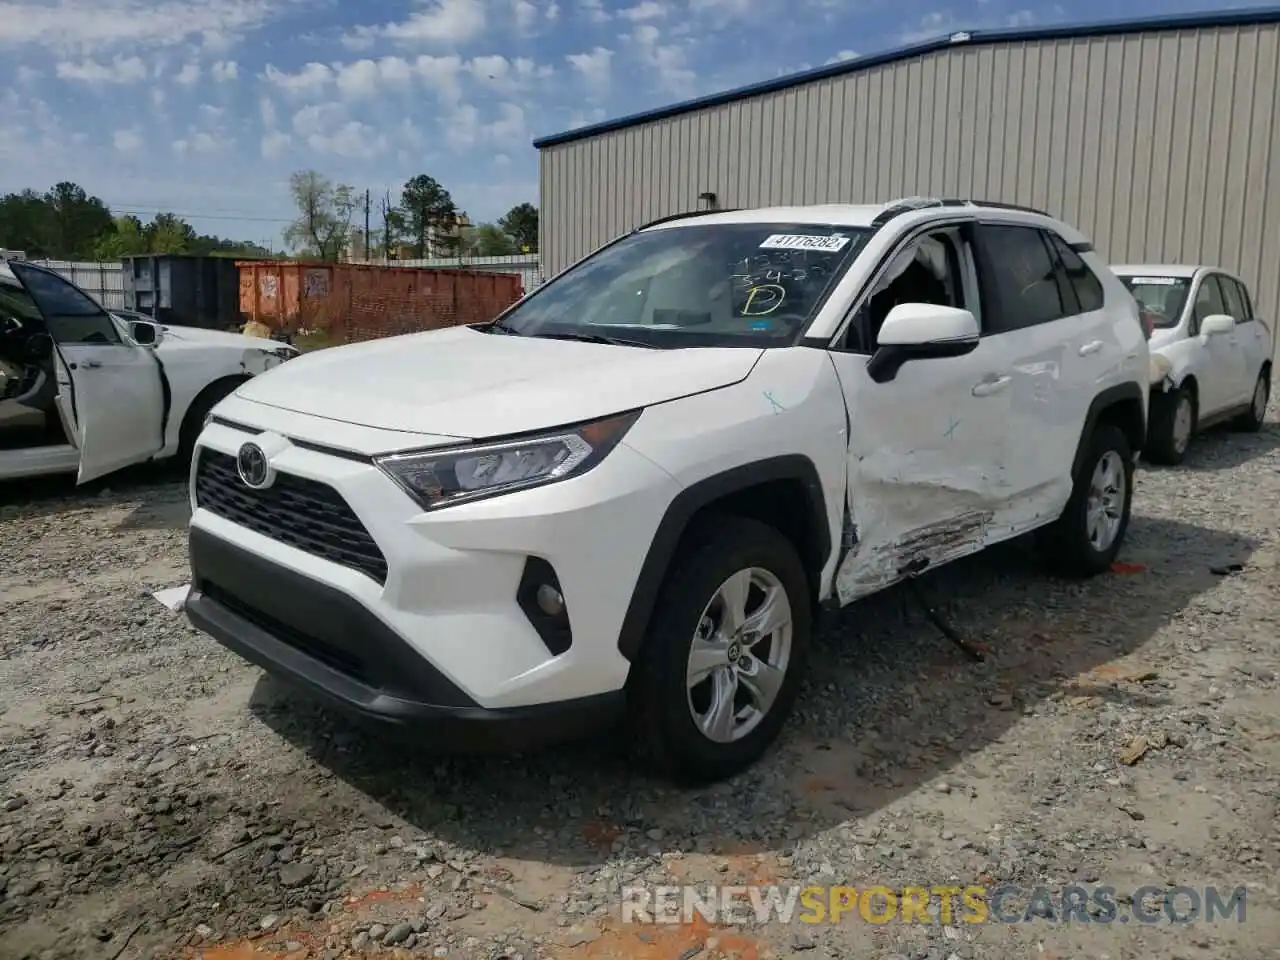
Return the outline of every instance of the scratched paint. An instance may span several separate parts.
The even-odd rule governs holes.
[[[837,572],[834,590],[842,604],[876,592],[902,579],[911,565],[934,567],[973,552],[985,545],[995,517],[995,505],[1008,495],[992,472],[964,468],[941,451],[912,451],[909,457],[882,449],[864,449],[850,459],[849,491],[850,525],[856,525],[857,540],[846,552]]]

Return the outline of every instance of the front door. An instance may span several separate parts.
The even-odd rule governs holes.
[[[1207,317],[1217,314],[1231,315],[1216,274],[1210,273],[1202,277],[1193,295],[1192,334],[1201,338],[1205,361],[1200,373],[1198,414],[1201,418],[1213,415],[1240,402],[1241,384],[1244,379],[1244,359],[1238,333],[1234,330],[1228,333],[1205,337],[1201,332],[1201,326]]]
[[[58,403],[65,423],[74,430],[68,436],[78,446],[80,460],[78,481],[82,483],[134,463],[148,460],[163,448],[162,428],[164,400],[159,364],[148,349],[126,341],[105,310],[83,291],[53,271],[20,261],[9,261],[10,268],[29,293],[55,343],[58,359],[59,392]]]
[[[878,384],[868,374],[867,365],[881,321],[895,303],[924,302],[969,309],[981,318],[971,254],[960,230],[943,230],[909,242],[855,318],[846,350],[831,352],[850,415],[851,429],[847,473],[847,503],[854,537],[837,570],[835,590],[842,604],[874,592],[906,576],[974,552],[985,544],[988,530],[1007,498],[1003,467],[1006,424],[1011,410],[1012,360],[998,338],[985,339],[967,356],[907,361],[892,379]]]

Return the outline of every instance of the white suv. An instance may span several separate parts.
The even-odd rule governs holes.
[[[625,713],[642,753],[668,773],[691,779],[718,779],[749,765],[779,733],[797,695],[818,605],[839,606],[999,541],[1040,528],[1055,562],[1075,575],[1107,570],[1124,538],[1147,413],[1149,352],[1136,303],[1079,232],[1037,211],[982,202],[914,199],[873,206],[832,205],[689,214],[649,224],[604,246],[511,308],[495,322],[314,352],[247,383],[216,407],[193,466],[189,619],[246,658],[366,716],[427,724],[432,741],[518,745],[587,731]]]

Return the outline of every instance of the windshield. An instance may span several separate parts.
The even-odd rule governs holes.
[[[1138,303],[1140,308],[1151,320],[1153,326],[1157,328],[1171,328],[1177,326],[1187,299],[1191,282],[1190,278],[1160,276],[1122,276],[1118,276]]]
[[[520,303],[491,329],[495,332],[531,336],[599,339],[658,348],[701,346],[784,346],[793,344],[815,315],[870,233],[867,229],[814,224],[722,223],[667,227],[631,234],[582,262]]]

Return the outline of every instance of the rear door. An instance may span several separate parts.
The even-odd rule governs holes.
[[[53,271],[20,261],[10,261],[9,267],[31,296],[55,342],[59,385],[58,406],[80,457],[78,482],[86,482],[131,464],[146,461],[162,449],[163,392],[159,366],[149,350],[126,340],[105,310],[83,291]]]
[[[1219,274],[1218,278],[1229,313],[1236,319],[1236,330],[1242,365],[1240,387],[1236,399],[1236,403],[1251,402],[1255,385],[1263,363],[1271,358],[1271,343],[1266,327],[1253,316],[1251,299],[1243,283],[1230,276]]]

